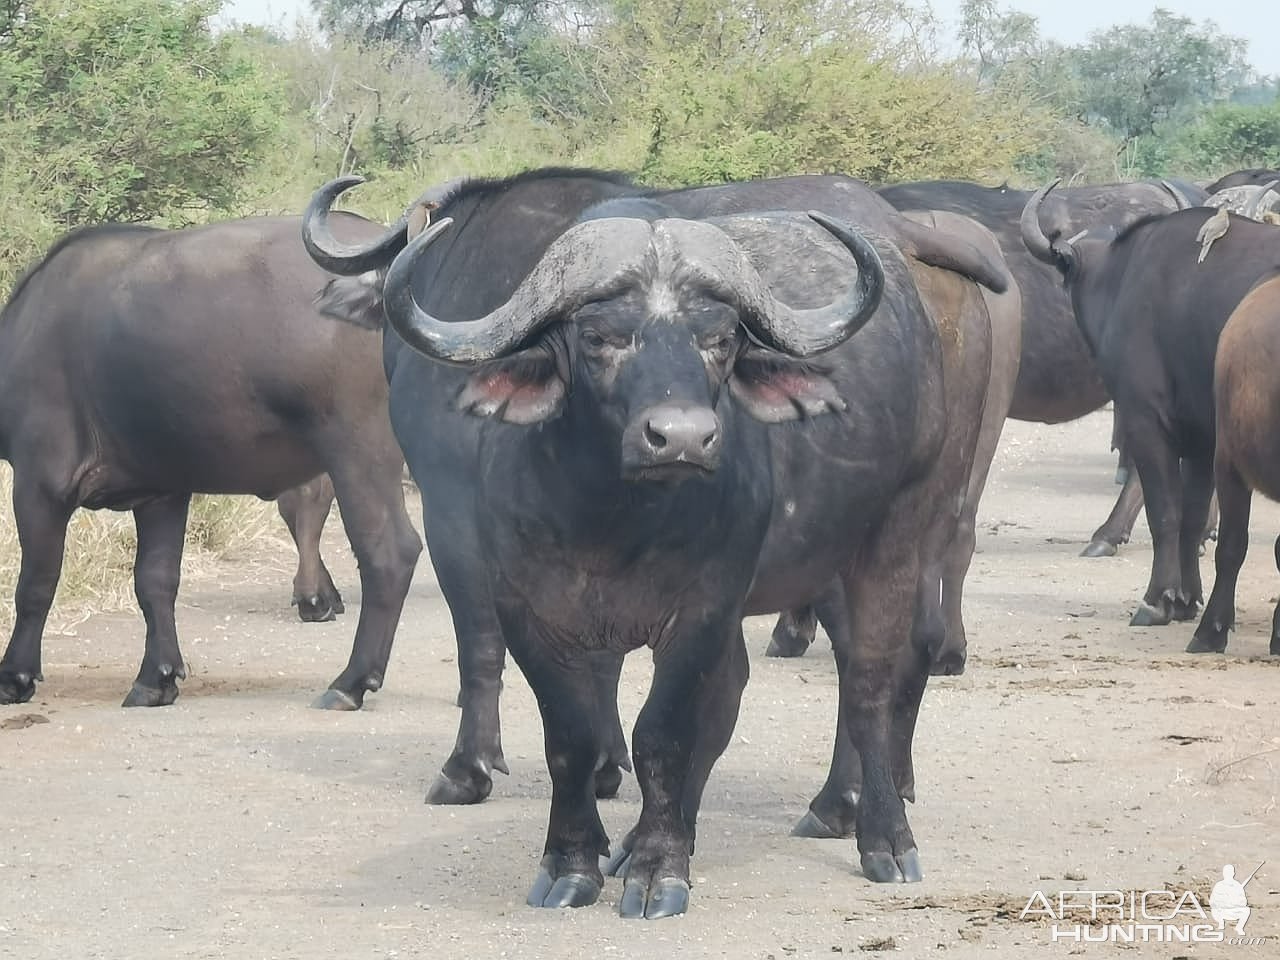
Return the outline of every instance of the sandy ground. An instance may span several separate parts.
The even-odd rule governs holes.
[[[427,562],[419,567],[385,687],[359,714],[325,714],[307,705],[346,662],[358,595],[351,556],[335,523],[327,534],[327,553],[350,609],[335,625],[299,624],[288,606],[292,557],[277,552],[184,588],[177,617],[192,674],[173,708],[121,710],[143,647],[137,615],[100,616],[46,640],[45,681],[32,703],[0,710],[0,958],[224,957],[262,958],[670,956],[819,957],[860,952],[1000,957],[1065,955],[1280,956],[1280,659],[1266,658],[1271,605],[1280,585],[1270,551],[1280,507],[1254,503],[1254,546],[1241,581],[1239,627],[1226,657],[1182,654],[1193,625],[1138,631],[1125,625],[1147,579],[1150,550],[1144,523],[1117,559],[1088,561],[1075,556],[1114,498],[1107,414],[1062,427],[1009,424],[980,516],[981,533],[966,600],[971,653],[967,675],[929,683],[915,749],[919,801],[908,809],[927,877],[920,885],[874,886],[860,876],[853,841],[794,840],[787,834],[826,774],[836,695],[833,665],[824,640],[795,662],[764,659],[771,619],[749,622],[753,673],[734,740],[711,778],[700,820],[693,903],[687,917],[650,923],[620,921],[615,911],[622,884],[610,879],[600,904],[576,911],[534,911],[522,903],[540,854],[550,793],[535,706],[519,673],[507,673],[504,744],[512,772],[478,808],[427,807],[422,795],[453,744],[456,682],[451,624]],[[1254,910],[1247,932],[1269,944],[1222,946],[1051,943],[1047,919],[1018,919],[1033,891],[1195,888],[1203,896],[1226,862],[1244,874],[1268,860],[1247,891]],[[601,815],[619,839],[638,815],[638,791],[631,777]],[[648,656],[632,657],[621,688],[625,723],[634,718],[647,687]]]

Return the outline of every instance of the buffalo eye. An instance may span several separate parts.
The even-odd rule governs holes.
[[[715,359],[722,361],[727,359],[737,342],[736,335],[731,333],[710,338],[702,343],[702,350]]]
[[[607,343],[606,338],[597,331],[589,328],[582,330],[581,335],[582,342],[588,351],[595,353],[602,351],[605,347]]]

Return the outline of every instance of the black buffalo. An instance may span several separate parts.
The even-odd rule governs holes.
[[[624,916],[663,916],[685,910],[695,817],[706,778],[731,734],[748,669],[740,619],[814,600],[840,575],[849,630],[836,632],[842,714],[831,778],[810,809],[838,836],[857,832],[864,874],[876,880],[918,879],[919,864],[901,798],[911,793],[910,742],[930,656],[944,632],[938,591],[924,567],[953,536],[978,431],[990,362],[986,310],[972,276],[1001,291],[1009,281],[998,259],[946,234],[904,220],[858,183],[837,177],[799,178],[667,194],[659,201],[681,216],[653,218],[650,202],[578,223],[589,206],[637,194],[624,180],[582,172],[544,171],[509,180],[472,182],[437,196],[434,224],[391,263],[384,287],[331,287],[325,309],[368,324],[385,291],[391,417],[423,499],[428,548],[454,618],[462,657],[500,656],[505,640],[536,693],[543,717],[553,796],[545,854],[528,902],[545,907],[593,903],[603,884],[596,858],[609,850],[593,797],[618,745],[611,726],[594,719],[615,710],[617,666],[626,651],[649,644],[655,655],[655,683],[634,730],[634,757],[645,805],[613,862],[627,877],[620,908]],[[331,248],[323,222],[342,180],[318,192],[307,217],[312,255],[334,269],[381,270],[405,231],[401,223],[374,252]],[[934,265],[951,311],[940,321],[923,302],[909,258]],[[496,746],[495,732],[468,729],[466,711],[453,760]],[[462,677],[497,687],[493,663]],[[812,209],[825,231],[799,217],[758,211]],[[475,771],[445,767],[459,785]]]
[[[313,297],[325,279],[298,243],[298,218],[257,218],[177,231],[131,226],[92,227],[66,236],[18,283],[0,318],[0,455],[14,467],[14,511],[23,551],[13,634],[0,665],[0,703],[29,700],[41,675],[41,636],[60,573],[67,521],[76,508],[132,510],[138,530],[135,591],[146,622],[145,658],[124,705],[171,704],[185,673],[173,615],[191,493],[247,493],[270,499],[286,493],[281,509],[300,547],[300,567],[294,590],[306,616],[322,618],[338,611],[341,601],[318,554],[319,526],[328,507],[323,479],[309,489],[295,489],[328,473],[361,569],[362,603],[351,660],[323,699],[327,706],[353,708],[383,680],[395,628],[421,546],[404,509],[400,455],[387,417],[385,380],[377,366],[378,339],[345,324],[317,324]],[[367,221],[345,214],[340,230],[354,241],[382,233]]]
[[[1274,180],[1280,179],[1280,170],[1267,168],[1250,168],[1232,172],[1213,182],[1206,189],[1209,195],[1228,188],[1247,185],[1260,186]]]
[[[1032,255],[1056,268],[1065,278],[1080,328],[1099,361],[1142,484],[1155,552],[1150,584],[1131,622],[1135,625],[1157,625],[1193,617],[1202,598],[1198,550],[1211,498],[1214,441],[1213,364],[1218,337],[1228,317],[1255,283],[1280,268],[1280,232],[1254,221],[1202,207],[1145,218],[1119,231],[1105,225],[1065,239],[1057,228],[1046,231],[1037,215],[1051,183],[1029,199],[1022,220],[1022,237]],[[1216,241],[1203,264],[1196,261],[1202,247],[1196,235],[1211,216],[1229,216],[1229,230]]]
[[[1004,187],[986,187],[960,181],[928,181],[886,186],[878,191],[899,210],[922,209],[944,210],[967,216],[981,223],[995,235],[1021,293],[1023,310],[1021,359],[1009,415],[1013,419],[1054,424],[1077,419],[1103,406],[1110,398],[1095,361],[1073,318],[1070,301],[1056,272],[1030,255],[1021,240],[1020,215],[1033,193]],[[1196,204],[1208,198],[1205,191],[1180,181],[1170,186],[1164,182],[1099,185],[1057,190],[1045,203],[1042,216],[1046,224],[1068,237],[1088,227],[1110,226],[1119,229],[1145,216],[1178,210],[1182,200]],[[1115,555],[1117,546],[1127,541],[1142,504],[1142,492],[1135,475],[1130,474],[1108,519],[1095,531],[1081,555],[1095,557]],[[1117,424],[1116,441],[1123,435]]]

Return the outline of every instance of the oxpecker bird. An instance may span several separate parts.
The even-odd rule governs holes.
[[[1203,263],[1214,241],[1223,236],[1227,232],[1229,225],[1229,213],[1227,209],[1221,208],[1215,214],[1205,221],[1195,237],[1202,244],[1197,263]]]

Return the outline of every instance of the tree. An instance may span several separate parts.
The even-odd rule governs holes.
[[[510,94],[523,97],[548,115],[574,113],[591,78],[575,65],[574,30],[585,26],[594,4],[588,0],[577,3],[546,0],[313,0],[322,28],[332,37],[358,40],[367,44],[394,44],[408,52],[427,55],[450,79],[465,82],[473,92],[489,99]]]
[[[1191,19],[1157,8],[1148,24],[1119,26],[1093,34],[1088,44],[1073,51],[1073,65],[1080,82],[1078,110],[1086,120],[1104,125],[1124,142],[1155,134],[1161,123],[1186,119],[1201,107],[1225,100],[1252,72],[1245,58],[1246,41],[1225,35],[1209,21],[1197,27]]]
[[[7,0],[5,19],[0,20],[0,169],[7,177],[22,170],[24,195],[55,222],[64,226],[104,220],[147,220],[187,206],[226,208],[236,199],[247,174],[273,142],[280,111],[273,80],[247,57],[237,36],[214,37],[208,24],[218,0]]]
[[[1178,143],[1178,159],[1185,168],[1207,175],[1214,175],[1244,168],[1280,168],[1280,100],[1261,106],[1248,106],[1233,104],[1218,105],[1205,112],[1183,131]]]

